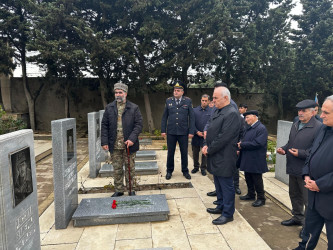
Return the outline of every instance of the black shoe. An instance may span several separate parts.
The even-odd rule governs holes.
[[[303,229],[301,229],[299,234],[299,238],[303,239],[305,231],[304,233],[304,227],[301,228]]]
[[[208,191],[207,196],[217,196],[216,191],[215,189],[214,191],[209,192]]]
[[[191,172],[193,174],[197,173],[199,170],[198,168],[194,168]]]
[[[235,193],[238,195],[242,194],[241,193],[241,191],[239,187],[235,187]]]
[[[201,170],[201,172],[202,176],[206,176],[207,175],[206,170]]]
[[[218,200],[217,200],[212,203],[215,205],[219,205],[219,204]]]
[[[117,192],[117,191],[110,197],[118,197],[123,195],[125,193],[121,192]]]
[[[239,199],[242,200],[255,200],[255,197],[252,197],[247,194],[248,195],[240,196],[239,195]]]
[[[172,173],[167,172],[166,176],[166,180],[170,180],[172,175]]]
[[[283,221],[280,223],[285,226],[298,226],[302,225],[302,222],[298,221],[295,221],[294,219],[291,219]]]
[[[135,191],[131,191],[130,193],[129,191],[129,196],[135,196],[136,195]]]
[[[183,176],[187,179],[191,179],[191,177],[189,173],[184,173]]]
[[[254,202],[252,204],[253,207],[259,207],[265,205],[265,200],[258,200],[260,199],[257,200]]]
[[[211,222],[215,225],[222,225],[227,223],[233,221],[233,217],[227,218],[229,217],[221,216]]]
[[[207,212],[213,214],[222,214],[222,210],[221,210],[217,208],[207,208]]]

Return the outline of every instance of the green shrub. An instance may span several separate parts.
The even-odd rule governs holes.
[[[28,126],[20,119],[15,120],[12,116],[4,117],[4,116],[6,113],[2,108],[0,104],[0,135],[26,128]]]

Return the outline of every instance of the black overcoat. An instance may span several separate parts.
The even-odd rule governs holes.
[[[319,214],[323,217],[328,220],[333,220],[333,214],[332,210],[333,204],[333,156],[332,152],[333,144],[333,128],[322,125],[322,126],[317,135],[310,150],[310,154],[307,158],[305,164],[303,168],[303,176],[310,176],[311,179],[315,181],[319,189],[319,192],[312,191],[308,190],[308,205],[312,210],[315,205],[315,209],[319,212]]]
[[[240,170],[250,173],[264,173],[268,171],[266,159],[268,133],[266,127],[258,120],[253,126],[249,126],[246,131],[244,136],[241,142],[240,159]]]
[[[122,115],[122,120],[123,132],[124,140],[130,140],[135,144],[130,147],[130,153],[133,153],[139,150],[139,143],[138,136],[142,131],[143,125],[143,121],[141,113],[138,106],[130,101],[126,101],[125,109]],[[118,102],[114,101],[112,103],[108,104],[105,110],[102,121],[101,130],[101,146],[108,145],[110,153],[114,152],[113,151],[117,135],[117,120],[118,116],[117,103]]]
[[[210,123],[207,131],[207,135],[204,144],[208,146],[207,169],[210,173],[216,176],[227,177],[231,177],[236,170],[237,150],[237,144],[239,135],[240,125],[239,113],[229,104],[221,109],[215,109],[214,113],[211,116]]]
[[[316,135],[318,131],[323,124],[314,117],[312,117],[306,125],[302,129],[298,130],[299,120],[293,123],[290,131],[289,138],[287,144],[281,147],[286,153],[286,158],[287,162],[286,167],[286,173],[290,175],[302,177],[302,169],[304,165],[305,161],[309,154],[309,151]],[[298,149],[298,157],[293,156],[288,150],[292,148]]]

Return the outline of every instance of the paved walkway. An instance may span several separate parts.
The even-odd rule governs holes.
[[[54,230],[54,204],[51,199],[43,201],[44,207],[38,209],[43,212],[40,217],[41,244],[43,249],[140,249],[170,247],[174,249],[271,249],[266,243],[248,223],[237,210],[234,216],[234,221],[222,226],[215,226],[210,222],[219,216],[206,213],[206,208],[211,206],[216,197],[208,197],[206,193],[215,189],[212,181],[206,176],[195,174],[190,181],[193,188],[155,190],[145,191],[138,191],[136,195],[153,194],[165,194],[170,210],[169,221],[163,222],[125,224],[76,228],[70,223],[67,229],[61,230]],[[157,158],[160,174],[151,176],[138,176],[137,180],[139,184],[176,183],[190,182],[181,175],[180,167],[176,168],[171,180],[166,181],[165,176],[166,156],[167,150],[157,150]],[[287,209],[291,208],[288,192],[288,186],[275,179],[273,173],[267,173],[264,177],[265,188],[266,192],[284,205]],[[108,177],[92,179],[88,177],[89,171],[89,163],[87,162],[78,173],[78,187],[83,186],[87,188],[96,187],[102,187],[113,183],[113,178]],[[79,195],[79,201],[84,198],[110,197],[111,193],[101,193],[99,194],[85,194]],[[180,157],[179,150],[176,150],[175,165],[180,166]],[[147,148],[160,149],[164,143],[159,141],[159,145],[147,146]],[[189,167],[194,164],[189,156]],[[38,192],[44,187],[38,186]],[[257,208],[259,217],[261,208]]]

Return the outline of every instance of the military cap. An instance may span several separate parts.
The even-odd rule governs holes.
[[[309,99],[305,99],[307,100],[304,100],[296,104],[296,108],[299,109],[315,108],[317,105],[317,103],[313,100]]]
[[[177,80],[173,83],[173,87],[177,89],[181,89],[184,90],[184,85],[181,81]]]
[[[114,90],[119,89],[125,91],[123,92],[128,92],[128,86],[126,84],[120,83],[116,83],[114,86]]]
[[[258,111],[256,110],[250,110],[244,113],[243,114],[244,118],[245,117],[248,115],[254,115],[258,117]]]

